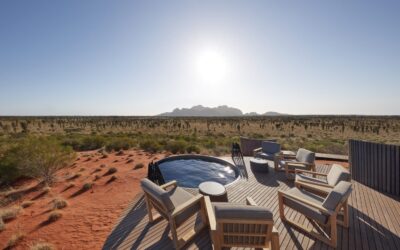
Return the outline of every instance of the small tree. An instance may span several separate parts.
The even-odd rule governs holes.
[[[56,172],[60,169],[71,163],[75,156],[75,154],[71,147],[63,147],[54,139],[41,137],[43,138],[28,138],[16,147],[11,150],[16,160],[17,167],[22,174],[29,177],[36,178],[50,185],[54,182]]]

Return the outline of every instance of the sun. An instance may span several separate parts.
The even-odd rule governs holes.
[[[226,76],[227,72],[227,65],[226,60],[222,53],[216,51],[210,50],[206,50],[199,53],[196,63],[196,67],[197,73],[201,81],[208,83],[218,83],[224,80]]]

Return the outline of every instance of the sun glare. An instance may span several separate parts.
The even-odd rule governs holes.
[[[226,61],[224,57],[221,53],[214,51],[208,50],[210,51],[204,51],[198,55],[197,62],[197,73],[200,79],[201,80],[206,83],[216,83],[220,82],[225,78],[227,69]]]

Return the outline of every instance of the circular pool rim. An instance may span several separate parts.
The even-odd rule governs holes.
[[[235,175],[237,176],[233,181],[225,185],[221,184],[226,187],[227,187],[233,184],[239,180],[241,178],[239,169],[235,165],[228,161],[217,157],[207,155],[191,154],[184,154],[180,155],[175,155],[166,157],[156,162],[156,164],[160,164],[166,162],[177,160],[200,160],[217,163],[228,166],[233,169],[234,172],[235,170]],[[183,185],[183,188],[187,188],[198,189],[198,187],[194,188],[190,187],[184,187]],[[204,180],[207,181],[209,180]]]

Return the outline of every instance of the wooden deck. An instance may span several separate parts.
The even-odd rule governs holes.
[[[338,249],[400,249],[400,198],[380,193],[357,182],[353,182],[353,191],[349,200],[350,226],[347,230],[338,225]],[[245,158],[246,168],[241,169],[248,172],[248,179],[241,179],[227,187],[229,202],[244,203],[246,195],[252,197],[258,205],[270,208],[274,215],[275,225],[280,233],[280,243],[281,249],[329,249],[330,247],[309,237],[284,223],[279,219],[277,195],[277,190],[285,190],[293,187],[293,182],[287,181],[283,173],[275,173],[271,167],[269,173],[258,173],[254,175],[249,166],[249,158]],[[169,228],[165,220],[159,220],[152,224],[148,223],[147,211],[142,195],[138,196],[127,208],[104,244],[103,249],[173,249],[172,241],[169,237]],[[208,231],[206,229],[187,245],[187,249],[212,249]],[[294,218],[300,222],[311,223],[300,214],[290,209],[286,211],[288,218]],[[196,221],[194,216],[192,220],[182,227],[182,231],[190,229]],[[329,166],[319,165],[316,169],[324,173],[329,170]],[[188,190],[194,194],[198,190]]]

